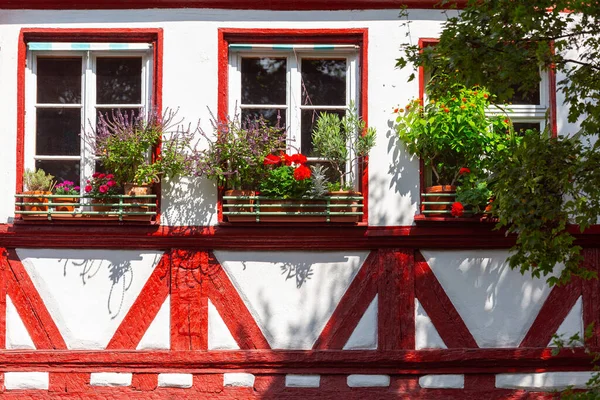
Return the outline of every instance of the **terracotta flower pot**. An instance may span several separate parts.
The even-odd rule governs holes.
[[[450,204],[422,204],[421,209],[423,211],[450,211],[453,203],[456,197],[456,187],[452,185],[438,185],[425,188],[425,194],[441,194],[438,196],[423,196],[423,202],[445,202]],[[425,217],[432,216],[450,217],[451,213],[437,212],[439,213],[434,212],[430,213],[425,213]]]
[[[53,204],[54,203],[77,203],[77,198],[69,197],[61,197],[52,199]],[[76,206],[70,205],[58,205],[54,207],[56,211],[62,211],[73,212],[75,207]]]
[[[251,215],[227,215],[226,217],[228,222],[252,222],[256,220],[256,217]],[[224,196],[255,196],[255,191],[251,190],[242,190],[237,189],[233,190],[227,190],[224,192]],[[253,212],[255,208],[251,207],[227,207],[223,210],[234,212]],[[226,204],[254,204],[254,199],[241,199],[239,200],[225,200]]]
[[[140,185],[129,183],[124,184],[124,194],[130,196],[139,196],[148,195],[152,194],[152,185],[148,184]],[[134,207],[125,207],[123,211],[140,212],[147,212],[150,208],[146,206],[136,206]],[[143,198],[139,199],[124,199],[124,203],[130,204],[133,203],[150,203],[151,199],[149,198]]]
[[[25,211],[37,211],[48,212],[48,206],[36,205],[27,205],[23,207]],[[48,203],[48,199],[41,197],[24,197],[23,200],[24,203]],[[27,195],[50,195],[53,193],[50,191],[28,191],[23,193]]]
[[[348,207],[332,207],[330,212],[356,212],[360,209],[356,206],[361,202],[358,200],[354,200],[350,201],[343,199],[332,199],[330,204],[348,204]],[[330,222],[357,222],[361,219],[359,215],[343,215],[335,216],[335,215],[330,218]],[[362,192],[348,191],[333,191],[329,193],[330,196],[343,197],[353,197],[362,196]]]
[[[101,204],[110,204],[114,201],[110,198],[95,198],[91,200],[92,208],[93,211],[103,212],[107,212],[112,210],[112,206],[105,206]]]

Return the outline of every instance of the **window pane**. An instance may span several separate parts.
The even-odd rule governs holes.
[[[42,169],[46,172],[54,176],[57,183],[61,183],[64,180],[68,180],[74,182],[76,186],[79,186],[80,178],[80,162],[71,160],[67,161],[49,160],[36,160],[35,165],[37,169]]]
[[[81,99],[82,62],[81,58],[49,58],[37,57],[37,103],[65,104],[81,104]]]
[[[346,105],[346,70],[347,68],[345,59],[302,59],[302,80],[303,84],[302,99],[303,105]]]
[[[514,122],[513,125],[514,130],[517,134],[521,134],[528,130],[528,129],[540,131],[541,127],[539,122]]]
[[[286,58],[243,58],[241,68],[241,81],[242,89],[241,100],[242,104],[276,104],[281,105],[286,104]]]
[[[36,155],[80,155],[80,133],[82,128],[81,117],[81,109],[51,108],[53,109],[38,108],[36,112]]]
[[[242,109],[241,118],[242,116],[242,122],[244,122],[248,119],[253,120],[257,119],[261,116],[267,121],[270,126],[279,127],[286,130],[286,109]]]
[[[142,103],[141,94],[142,57],[130,58],[103,57],[97,59],[97,96],[96,100],[98,104],[138,104]]]
[[[509,100],[510,103],[515,104],[519,104],[536,105],[541,103],[540,96],[540,90],[539,85],[535,88],[533,92],[526,92],[519,90],[519,85],[512,85],[514,92],[513,96]]]
[[[324,112],[336,114],[341,118],[345,115],[345,110],[325,110],[321,111],[309,110],[302,110],[301,115],[301,153],[310,156],[319,156],[314,153],[312,142],[312,134],[313,130],[316,126],[316,122],[319,116]]]

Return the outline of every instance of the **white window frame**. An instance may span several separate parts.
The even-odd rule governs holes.
[[[301,137],[301,111],[306,109],[313,110],[347,110],[352,102],[358,111],[360,107],[359,101],[360,97],[359,89],[360,79],[359,50],[358,46],[344,46],[338,49],[330,50],[314,50],[311,45],[289,46],[281,46],[289,48],[283,50],[268,48],[276,46],[265,46],[247,45],[259,48],[251,50],[229,50],[228,81],[228,112],[231,117],[240,113],[242,107],[247,109],[256,108],[285,108],[286,114],[286,142],[288,153],[294,153],[302,148]],[[266,104],[262,105],[241,105],[241,61],[243,57],[256,58],[266,57],[277,58],[286,58],[286,104],[278,105]],[[301,68],[303,59],[346,59],[346,97],[344,105],[334,106],[302,105]],[[309,161],[324,161],[324,159],[315,157],[308,157]],[[357,178],[353,176],[352,181],[358,186]],[[358,168],[351,169],[356,173]]]
[[[153,55],[149,44],[134,44],[130,47],[143,48],[138,50],[132,49],[126,51],[127,45],[121,45],[122,50],[107,50],[108,46],[94,45],[100,50],[69,50],[69,44],[61,44],[57,50],[36,50],[28,49],[27,58],[25,84],[25,129],[24,152],[24,168],[34,170],[36,160],[58,160],[67,161],[71,160],[80,162],[80,179],[79,186],[84,189],[86,180],[94,173],[96,158],[89,143],[93,142],[91,136],[96,128],[97,105],[96,100],[96,66],[98,57],[105,57],[142,58],[141,84],[141,104],[101,104],[102,108],[130,108],[139,107],[147,112],[151,105],[153,73]],[[36,155],[36,111],[37,107],[52,108],[81,108],[81,125],[80,156],[62,156]],[[37,57],[65,58],[70,57],[81,57],[82,61],[81,85],[82,91],[81,104],[49,104],[37,103]]]

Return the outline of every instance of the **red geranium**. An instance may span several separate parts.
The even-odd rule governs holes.
[[[464,213],[464,206],[459,202],[455,202],[452,204],[451,211],[451,215],[455,217],[459,217],[463,215]]]
[[[469,168],[463,167],[459,170],[459,174],[462,175],[471,173],[471,170]]]
[[[294,172],[294,178],[298,181],[309,179],[311,176],[311,172],[310,168],[309,168],[304,165],[301,165],[295,169]]]
[[[306,163],[307,161],[307,157],[300,153],[290,156],[293,163],[301,164],[302,165]]]
[[[268,154],[264,159],[263,164],[266,165],[278,165],[282,162],[281,158],[275,155],[271,154]]]

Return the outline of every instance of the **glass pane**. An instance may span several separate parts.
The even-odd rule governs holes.
[[[37,57],[37,103],[65,104],[81,104],[82,58],[51,58]]]
[[[80,155],[80,134],[82,127],[80,109],[66,109],[62,108],[50,109],[38,108],[36,111],[36,155]]]
[[[241,68],[241,100],[242,104],[286,104],[286,58],[243,58]]]
[[[312,142],[312,134],[313,130],[316,126],[316,122],[321,113],[325,112],[337,114],[341,119],[345,114],[345,110],[318,110],[320,111],[312,110],[302,110],[301,115],[301,150],[302,154],[314,157],[318,155],[314,153]]]
[[[539,122],[513,122],[513,126],[514,130],[517,134],[523,134],[526,130],[530,129],[533,130],[540,131],[541,127]]]
[[[78,187],[80,180],[80,162],[72,160],[67,161],[51,160],[36,160],[35,165],[36,169],[42,169],[46,172],[54,176],[57,183],[60,183],[64,180],[68,180],[74,182]]]
[[[508,101],[513,104],[519,104],[536,105],[541,103],[540,98],[540,90],[539,85],[535,88],[533,92],[526,92],[519,90],[519,85],[513,85],[512,87],[514,91],[513,95]]]
[[[142,82],[141,78],[142,68],[142,57],[130,58],[103,57],[97,59],[97,96],[96,100],[97,104],[139,104],[142,102],[141,95]]]
[[[302,105],[346,105],[346,59],[302,59],[302,78],[303,84]]]
[[[253,120],[257,119],[261,116],[272,126],[279,127],[286,130],[286,109],[242,109],[241,117],[243,122],[248,119]]]

